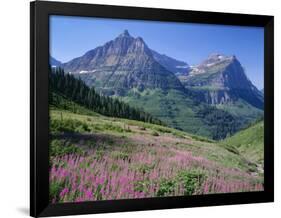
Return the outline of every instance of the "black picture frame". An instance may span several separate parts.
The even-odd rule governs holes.
[[[269,16],[223,13],[147,8],[70,3],[54,2],[36,1],[30,3],[30,115],[30,215],[35,217],[42,216],[52,216],[97,213],[147,210],[191,207],[268,202],[274,202],[274,101],[274,81],[274,16]],[[255,192],[232,193],[189,196],[138,199],[126,200],[115,200],[75,203],[49,204],[49,152],[48,147],[49,130],[48,89],[49,45],[49,15],[79,16],[145,20],[214,24],[249,26],[264,27],[264,72],[265,84],[264,95],[265,99],[264,118],[265,133],[264,142],[265,146],[264,157],[264,191]]]

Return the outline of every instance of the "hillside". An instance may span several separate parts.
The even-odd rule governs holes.
[[[220,110],[210,106],[196,102],[185,93],[175,90],[165,91],[158,89],[154,89],[152,90],[148,89],[142,92],[132,91],[126,96],[121,99],[129,104],[146,111],[158,118],[171,127],[194,134],[210,138],[215,140],[225,138],[228,134],[233,135],[243,124],[233,116],[223,110]]]
[[[263,165],[264,157],[264,146],[268,146],[269,145],[264,145],[264,123],[265,122],[261,121],[251,126],[246,129],[242,130],[231,137],[227,138],[223,141],[223,144],[235,147],[239,152],[240,154],[249,160],[253,162],[258,163]]]
[[[113,117],[104,116],[78,105],[61,96],[63,104],[50,105],[50,130],[52,138],[50,146],[51,162],[50,175],[50,198],[53,203],[58,202],[118,199],[187,195],[230,192],[253,191],[262,190],[262,177],[256,174],[258,169],[243,157],[236,153],[212,141],[174,129],[154,124]],[[77,110],[73,112],[72,108],[63,105],[74,105]]]

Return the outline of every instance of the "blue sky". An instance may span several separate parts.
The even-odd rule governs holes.
[[[248,27],[217,25],[194,24],[167,22],[115,19],[57,16],[50,16],[50,52],[53,57],[60,61],[65,62],[82,55],[89,50],[101,45],[113,39],[126,29],[134,37],[141,36],[149,47],[161,53],[186,62],[191,65],[197,65],[205,59],[212,53],[219,53],[227,55],[236,55],[244,68],[248,77],[259,89],[263,88],[264,78],[263,79],[264,65],[264,32],[263,28],[257,27]]]

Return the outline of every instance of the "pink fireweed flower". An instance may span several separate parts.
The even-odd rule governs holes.
[[[64,196],[69,192],[69,189],[67,187],[63,189],[60,193],[60,197],[61,199],[65,197]]]
[[[208,194],[209,192],[209,183],[208,185],[209,181],[207,179],[204,183],[204,184],[203,188],[204,186],[203,190],[203,194]]]
[[[81,197],[77,197],[75,200],[75,202],[83,202],[85,200]]]
[[[81,157],[75,154],[58,157],[51,159],[52,165],[50,169],[50,184],[60,182],[65,185],[59,195],[60,198],[50,200],[53,202],[81,201],[102,199],[104,200],[124,198],[132,198],[155,197],[160,187],[160,178],[175,179],[180,171],[198,170],[206,175],[206,180],[197,189],[196,194],[200,194],[230,192],[245,191],[263,190],[262,184],[256,181],[257,178],[239,169],[230,168],[222,166],[217,163],[201,157],[197,157],[191,152],[180,149],[155,145],[153,148],[154,154],[150,154],[151,147],[138,146],[130,156],[130,160],[117,159],[113,159],[110,152],[106,152],[101,159],[94,159],[93,155],[95,151],[89,152],[87,156]],[[184,195],[185,190],[183,184],[179,182],[171,195]],[[140,185],[141,190],[136,190],[136,181],[144,182],[143,189]],[[146,171],[140,170],[137,166],[147,166]]]
[[[88,190],[84,190],[84,194],[86,199],[91,200],[93,198],[93,194],[91,189],[86,189]]]

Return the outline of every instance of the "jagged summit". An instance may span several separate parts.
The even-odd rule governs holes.
[[[131,37],[131,35],[129,33],[127,29],[126,29],[117,37]]]

